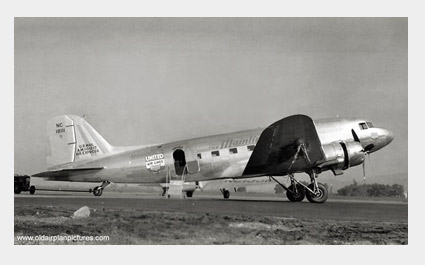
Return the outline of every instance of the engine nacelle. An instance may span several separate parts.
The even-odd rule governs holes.
[[[323,165],[323,167],[330,168],[335,175],[341,175],[345,169],[358,165],[363,164],[365,157],[365,153],[363,148],[360,143],[356,142],[335,142],[322,146],[326,161]]]

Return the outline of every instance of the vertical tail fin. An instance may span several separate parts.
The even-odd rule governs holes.
[[[47,156],[47,164],[49,168],[60,165],[70,163],[91,159],[96,157],[102,155],[112,152],[112,146],[88,123],[82,118],[72,115],[62,115],[49,120],[47,124],[47,133],[50,146],[48,155]]]

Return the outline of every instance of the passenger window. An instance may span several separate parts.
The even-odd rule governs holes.
[[[237,154],[238,153],[237,148],[230,148],[229,151],[230,154]]]
[[[212,151],[211,153],[212,157],[216,157],[221,155],[220,154],[219,151]]]
[[[248,151],[253,151],[255,147],[255,145],[249,145],[251,146],[247,146]]]

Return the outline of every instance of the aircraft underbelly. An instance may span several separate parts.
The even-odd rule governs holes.
[[[136,167],[134,168],[115,169],[110,169],[110,171],[105,173],[105,178],[110,181],[117,183],[164,183],[166,178],[165,173],[161,174],[161,173],[156,174],[150,173],[146,174],[146,170],[141,167]]]

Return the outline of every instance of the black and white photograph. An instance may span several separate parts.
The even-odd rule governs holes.
[[[54,246],[64,248],[77,245],[83,251],[102,256],[100,247],[142,246],[141,256],[151,246],[160,254],[179,246],[182,250],[170,252],[189,262],[190,247],[225,246],[224,262],[233,246],[241,253],[254,246],[273,254],[283,262],[291,246],[306,254],[312,246],[330,248],[332,252],[347,244],[360,253],[365,246],[410,246],[409,217],[408,104],[408,38],[410,19],[406,16],[321,16],[301,17],[279,16],[30,16],[15,15],[13,19],[13,167],[14,180],[13,211],[13,246],[48,249]],[[201,251],[215,256],[218,248],[209,248]],[[338,260],[326,254],[329,264]],[[191,262],[203,262],[201,256]],[[86,249],[95,245],[95,252]]]

